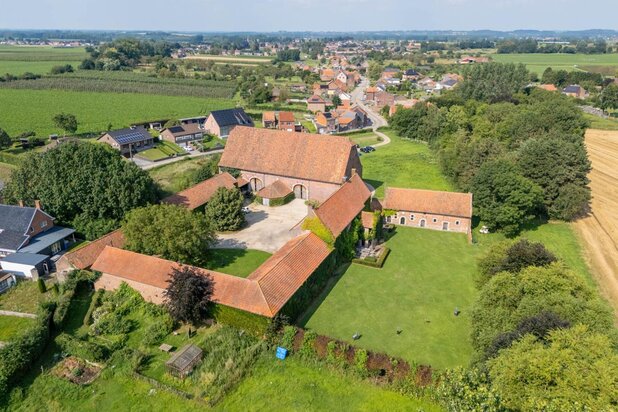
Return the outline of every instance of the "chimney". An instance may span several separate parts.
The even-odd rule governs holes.
[[[23,200],[19,200],[18,204],[19,204],[20,207],[24,207],[24,203]]]
[[[41,210],[41,204],[40,200],[35,200],[35,208]]]
[[[355,175],[356,173],[357,175],[357,171],[356,168],[352,168],[351,171],[351,177]]]

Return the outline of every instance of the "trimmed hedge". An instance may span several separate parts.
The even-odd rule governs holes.
[[[265,334],[271,321],[271,320],[265,317],[240,310],[216,303],[212,312],[213,316],[218,323],[234,326],[247,331],[257,336],[261,336]]]
[[[364,259],[359,259],[357,258],[352,260],[353,263],[359,264],[371,267],[378,268],[382,268],[383,264],[390,252],[390,248],[385,247],[381,255],[377,259],[373,258],[373,259],[368,258]]]
[[[104,293],[104,289],[98,289],[94,294],[91,301],[90,305],[86,314],[83,322],[84,326],[89,326],[92,321],[92,315],[94,311],[101,303],[102,298]]]
[[[286,196],[281,198],[270,199],[269,204],[270,207],[282,206],[290,202],[295,199],[295,197],[294,193],[291,193]],[[263,204],[263,198],[256,195],[255,200],[258,204]]]
[[[55,307],[55,303],[47,303],[42,304],[37,314],[36,323],[24,331],[21,336],[11,341],[4,347],[0,351],[0,399],[9,392],[9,385],[19,379],[42,353],[48,342],[50,336],[51,320]]]

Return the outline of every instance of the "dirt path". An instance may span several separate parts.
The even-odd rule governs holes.
[[[592,212],[590,216],[578,221],[574,225],[583,243],[586,256],[602,291],[613,307],[618,320],[618,131],[610,131],[589,129],[586,134],[586,144],[592,164],[592,170],[589,176],[591,180],[590,186],[592,190]]]

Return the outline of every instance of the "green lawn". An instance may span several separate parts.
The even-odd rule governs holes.
[[[362,147],[377,144],[381,141],[377,135],[372,132],[367,132],[365,133],[355,134],[351,134],[349,137],[354,143],[359,145]]]
[[[206,268],[215,271],[241,277],[246,277],[256,269],[272,255],[263,251],[248,249],[210,249],[206,256]]]
[[[588,114],[584,114],[585,118],[590,121],[590,127],[594,129],[607,130],[618,130],[618,119],[606,119],[596,116]]]
[[[213,110],[234,107],[234,101],[226,99],[171,96],[131,93],[111,93],[81,92],[56,90],[0,89],[0,124],[8,133],[13,135],[27,131],[35,131],[39,137],[62,132],[52,123],[52,117],[61,112],[75,114],[79,124],[77,134],[90,133],[96,134],[107,129],[110,124],[114,128],[125,127],[134,122],[165,118],[179,118],[206,114]]]
[[[151,161],[156,161],[166,159],[175,155],[185,155],[188,153],[177,144],[166,141],[160,141],[155,144],[155,147],[139,152],[137,156],[144,158]]]
[[[0,162],[0,181],[2,181],[7,182],[9,179],[12,172],[16,167],[10,164]]]
[[[190,179],[189,180],[191,173],[198,169],[203,163],[207,161],[208,156],[197,158],[188,158],[172,163],[160,166],[149,170],[148,172],[153,179],[160,185],[165,195],[173,194],[186,188],[191,184]]]
[[[322,367],[309,367],[292,357],[282,362],[275,359],[273,353],[260,359],[249,377],[245,379],[235,391],[227,396],[216,409],[224,411],[377,411],[442,411],[440,407],[427,401],[410,398],[400,394],[379,388],[369,383],[360,382],[356,379],[342,376]]]
[[[540,53],[536,54],[495,54],[491,55],[492,59],[497,62],[508,63],[523,63],[531,71],[541,75],[547,67],[551,67],[555,70],[566,70],[570,71],[578,69],[595,70],[595,67],[600,69],[608,67],[612,67],[618,70],[618,54],[594,54],[590,55],[582,54],[547,54]]]
[[[452,186],[441,173],[434,155],[426,144],[408,141],[400,138],[392,131],[386,130],[384,132],[392,139],[390,144],[376,148],[375,152],[362,155],[361,160],[363,167],[363,178],[377,190],[375,195],[379,198],[383,198],[385,187],[415,188],[437,190],[453,190]]]
[[[52,292],[48,290],[45,294],[40,294],[37,283],[29,280],[23,280],[8,291],[0,295],[0,310],[12,311],[30,313],[36,313],[40,303],[44,302],[53,298]],[[48,281],[47,284],[49,289],[52,283]]]
[[[474,279],[479,248],[468,243],[466,235],[421,229],[398,227],[395,234],[387,243],[392,250],[381,270],[352,263],[322,302],[318,298],[317,307],[312,308],[301,322],[304,326],[322,334],[352,342],[351,336],[358,331],[362,336],[355,345],[401,357],[411,362],[431,365],[436,368],[454,367],[467,364],[472,354],[469,313],[476,294]],[[459,316],[454,316],[453,312],[456,307],[462,312]],[[399,336],[396,332],[398,328],[404,330]]]
[[[30,318],[24,318],[12,316],[0,316],[0,341],[6,342],[19,335],[28,327],[33,324],[35,320]]]

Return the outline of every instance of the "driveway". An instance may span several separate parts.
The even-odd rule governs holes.
[[[228,248],[255,249],[273,253],[278,250],[288,241],[302,233],[299,224],[307,215],[308,207],[302,199],[297,199],[286,205],[275,207],[270,207],[254,204],[249,205],[250,211],[246,216],[247,226],[239,232],[218,234],[218,241],[214,248]]]

